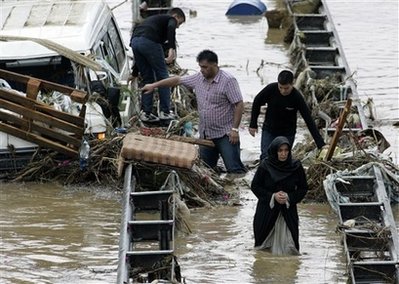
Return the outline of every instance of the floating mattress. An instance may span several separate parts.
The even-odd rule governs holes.
[[[160,138],[145,136],[133,133],[129,133],[124,137],[121,155],[125,160],[133,160],[149,162],[172,166],[191,169],[198,157],[198,151],[195,145],[183,142]]]

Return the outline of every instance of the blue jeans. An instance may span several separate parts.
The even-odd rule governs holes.
[[[229,143],[229,137],[226,135],[221,138],[213,139],[211,140],[215,143],[215,147],[200,146],[200,157],[207,165],[213,169],[217,166],[217,163],[220,155],[222,158],[228,173],[245,173],[246,169],[241,161],[240,154],[240,143],[234,144]]]
[[[163,50],[162,45],[143,37],[133,37],[130,44],[133,50],[135,62],[143,80],[144,84],[152,83],[169,77],[168,71]],[[170,110],[170,97],[171,95],[170,88],[158,88],[160,105],[160,110],[168,114]],[[148,94],[142,94],[142,110],[147,113],[152,112],[153,104],[153,92]]]
[[[260,159],[262,160],[267,157],[267,152],[269,147],[271,143],[276,137],[280,136],[284,136],[288,139],[290,144],[291,144],[291,148],[293,146],[295,138],[295,135],[275,135],[269,132],[268,130],[262,129],[261,142],[261,154]]]

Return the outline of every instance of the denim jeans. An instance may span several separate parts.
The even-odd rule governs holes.
[[[271,134],[268,130],[262,129],[261,142],[261,154],[260,159],[262,160],[267,157],[267,152],[270,145],[273,140],[277,137],[283,135],[277,135]],[[288,140],[291,145],[291,147],[293,146],[295,138],[295,135],[288,135],[290,136],[285,136]]]
[[[152,83],[169,77],[168,71],[163,50],[162,45],[143,37],[132,37],[131,46],[134,54],[134,58],[142,78],[144,84]],[[170,108],[170,88],[158,88],[160,105],[160,110],[169,114]],[[153,104],[153,93],[148,94],[142,94],[142,110],[148,113],[152,112]]]
[[[213,139],[212,140],[216,146],[213,149],[212,147],[200,146],[200,157],[209,167],[214,168],[216,167],[220,155],[222,158],[228,173],[245,173],[246,169],[241,161],[240,154],[240,143],[235,144],[231,144],[227,135],[226,135],[221,138]]]

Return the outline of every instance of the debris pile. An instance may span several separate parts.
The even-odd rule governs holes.
[[[332,173],[343,171],[353,171],[366,164],[377,163],[384,172],[390,172],[392,176],[399,174],[399,167],[393,163],[391,159],[381,153],[390,146],[380,132],[376,130],[369,129],[358,133],[346,133],[340,137],[332,159],[329,161],[324,161],[324,153],[317,150],[311,138],[307,138],[305,142],[297,143],[293,150],[293,155],[298,159],[300,159],[306,168],[308,183],[311,190],[307,194],[306,199],[318,202],[328,202],[323,187],[323,182],[326,176]],[[399,181],[396,186],[399,191]]]

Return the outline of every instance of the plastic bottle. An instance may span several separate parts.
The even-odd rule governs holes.
[[[84,139],[81,146],[79,154],[80,156],[80,170],[83,171],[87,169],[90,152],[90,146],[87,140]]]
[[[184,125],[183,128],[184,132],[184,136],[187,137],[192,137],[193,135],[193,126],[191,121],[187,121]]]

